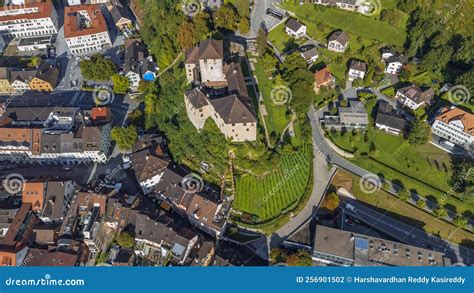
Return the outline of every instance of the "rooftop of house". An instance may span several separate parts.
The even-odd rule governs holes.
[[[143,182],[163,172],[166,168],[170,162],[167,158],[154,154],[151,149],[145,149],[131,154],[130,158],[132,162],[132,166],[135,172],[135,176],[139,182]]]
[[[329,42],[333,41],[337,41],[339,43],[344,46],[348,43],[349,39],[349,35],[346,33],[342,31],[335,31],[335,32],[331,34],[328,40]]]
[[[297,32],[300,28],[304,26],[303,24],[296,19],[292,18],[289,18],[285,25],[286,27],[295,32]]]
[[[75,266],[77,263],[79,258],[77,254],[73,254],[59,251],[55,250],[42,249],[38,248],[31,248],[28,252],[22,265],[25,266]]]
[[[405,87],[401,88],[397,91],[406,96],[413,101],[418,104],[422,102],[427,101],[433,97],[434,95],[434,91],[431,87],[425,90],[423,90],[419,87],[415,85],[410,85]]]
[[[124,54],[124,69],[123,69],[125,73],[132,71],[136,73],[141,75],[148,71],[154,71],[154,65],[147,57],[147,50],[145,44],[139,39],[126,39],[124,46],[125,47]]]
[[[103,32],[107,32],[107,27],[105,19],[98,5],[84,5],[66,6],[64,14],[64,34],[65,38],[69,38],[95,34]]]
[[[457,107],[450,108],[443,108],[440,114],[436,116],[436,120],[438,120],[446,124],[448,124],[455,121],[459,121],[463,124],[464,128],[464,132],[470,134],[468,135],[474,136],[474,114],[468,113],[468,112]]]
[[[367,64],[364,62],[357,60],[352,60],[350,64],[350,69],[359,71],[366,72],[367,70]]]
[[[333,80],[334,77],[332,75],[329,71],[328,67],[324,67],[324,68],[314,73],[314,78],[317,85],[325,84],[326,83],[332,80]]]
[[[6,119],[10,119],[15,122],[46,122],[51,115],[57,115],[63,117],[67,116],[73,118],[79,109],[75,107],[36,107],[7,107],[2,115],[0,115],[0,121]]]
[[[388,103],[380,102],[379,104],[378,102],[377,112],[375,122],[378,124],[385,125],[395,129],[402,130],[406,127],[407,123],[407,122],[404,118],[404,117],[397,113],[397,111]]]
[[[319,51],[316,49],[318,48],[314,46],[310,48],[301,52],[302,55],[305,60],[311,59],[311,58],[319,55]]]
[[[113,19],[116,24],[123,18],[128,19],[130,19],[130,16],[126,8],[118,1],[114,1],[112,5],[113,5],[111,9],[110,10],[111,15]]]

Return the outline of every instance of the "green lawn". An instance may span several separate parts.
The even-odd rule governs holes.
[[[385,178],[391,181],[400,182],[407,189],[412,189],[422,196],[433,196],[439,200],[451,189],[450,180],[452,165],[450,156],[440,149],[430,144],[415,147],[411,145],[401,136],[396,136],[373,130],[369,132],[367,143],[362,133],[356,133],[354,136],[352,132],[345,133],[328,131],[330,139],[337,145],[343,149],[352,152],[356,152],[354,158],[350,160],[357,165],[376,174],[381,174]],[[458,212],[473,210],[473,206],[463,202],[454,197],[449,196],[444,203],[455,206]],[[375,151],[369,151],[372,142],[375,147]],[[366,153],[368,155],[360,155]]]
[[[238,177],[236,181],[236,196],[233,204],[233,208],[258,217],[255,222],[259,222],[268,221],[286,213],[295,207],[303,196],[310,182],[311,175],[312,153],[312,146],[308,144],[303,146],[302,151],[284,157],[278,169],[272,171],[266,175],[257,177],[249,174]]]
[[[378,209],[387,216],[395,218],[407,224],[425,231],[456,243],[469,242],[465,240],[472,239],[472,234],[465,230],[456,228],[455,226],[442,220],[438,219],[414,206],[406,202],[402,201],[390,194],[382,190],[378,190],[372,194],[368,194],[362,191],[359,184],[360,177],[343,170],[339,170],[334,178],[332,184],[338,187],[340,185],[346,187],[347,180],[352,183],[351,192],[358,200]]]
[[[268,35],[268,39],[281,53],[284,51],[285,45],[290,39],[290,37],[286,34],[285,29],[285,23],[281,23],[270,31]]]
[[[257,78],[259,83],[258,85],[258,89],[262,95],[268,115],[265,118],[265,120],[269,133],[274,132],[279,136],[289,121],[289,117],[287,117],[287,107],[284,105],[274,105],[271,100],[270,96],[273,85],[273,81],[269,80],[259,63],[255,63],[255,69],[254,74]]]
[[[226,0],[223,2],[228,3],[229,3],[236,7],[237,10],[240,16],[242,16],[249,17],[250,13],[250,0]]]
[[[287,4],[283,7],[295,13],[297,17],[307,25],[307,33],[316,40],[327,40],[327,33],[337,29],[347,31],[352,37],[351,41],[354,43],[355,37],[359,36],[366,39],[379,41],[383,43],[393,45],[398,47],[402,47],[406,38],[406,34],[404,26],[405,22],[399,27],[394,27],[385,22],[380,21],[372,17],[365,16],[358,13],[346,11],[337,8],[323,7],[319,5],[308,4],[298,5]],[[318,26],[316,22],[318,20],[324,24]]]

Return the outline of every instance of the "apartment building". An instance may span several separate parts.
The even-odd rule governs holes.
[[[6,5],[0,7],[0,35],[12,38],[18,38],[36,36],[57,34],[58,20],[57,13],[53,5],[51,0],[47,0],[43,2],[36,2],[28,1],[28,3],[21,5]]]
[[[445,139],[454,144],[468,150],[474,145],[474,115],[456,107],[446,108],[442,109],[439,115],[437,115],[432,127],[432,133],[440,137]]]
[[[65,8],[64,23],[64,36],[70,52],[74,55],[87,55],[99,52],[104,48],[108,46],[112,46],[111,40],[107,29],[107,25],[104,17],[98,5],[78,5],[76,6],[69,6]]]
[[[34,163],[50,165],[53,164],[72,164],[88,162],[103,163],[107,162],[107,154],[111,143],[110,136],[111,127],[109,123],[99,127],[95,126],[88,126],[80,125],[71,130],[66,132],[48,131],[46,129],[30,128],[0,127],[0,160],[9,161],[15,163]]]
[[[426,89],[422,89],[415,85],[410,85],[397,90],[395,98],[400,101],[401,104],[409,108],[414,111],[423,106],[430,105],[434,96],[434,90],[430,88]]]

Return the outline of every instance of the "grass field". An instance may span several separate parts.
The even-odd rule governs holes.
[[[250,13],[250,0],[226,0],[223,2],[228,3],[229,3],[236,7],[237,10],[240,16],[242,16],[249,17]]]
[[[430,144],[415,147],[411,145],[400,136],[395,136],[379,131],[372,131],[369,135],[369,141],[365,142],[364,135],[360,133],[354,135],[350,132],[344,134],[329,131],[329,137],[334,143],[343,149],[352,152],[357,151],[355,157],[351,161],[361,167],[396,183],[403,186],[406,189],[410,189],[422,196],[432,196],[438,200],[444,197],[445,193],[451,189],[450,180],[452,164],[450,156],[446,153],[438,148]],[[448,204],[453,209],[460,213],[474,210],[472,205],[465,203],[454,197],[448,196],[442,204]],[[371,143],[376,150],[371,152],[369,151]],[[364,152],[371,154],[367,156],[359,155]]]
[[[290,37],[286,34],[285,29],[285,23],[281,23],[270,31],[268,35],[268,40],[282,53],[283,53],[285,46],[285,45],[290,39]]]
[[[345,11],[341,9],[324,7],[310,4],[298,5],[287,4],[283,7],[295,13],[297,17],[307,25],[307,33],[313,38],[317,40],[326,40],[328,33],[334,30],[339,29],[346,31],[353,37],[352,42],[358,36],[366,39],[379,41],[383,43],[393,45],[398,47],[402,47],[406,38],[405,26],[406,20],[402,21],[400,27],[394,27],[385,22],[353,12]],[[323,30],[321,25],[317,25],[316,20],[321,21],[324,25]]]
[[[236,183],[236,197],[233,206],[236,209],[257,216],[260,221],[267,221],[286,213],[290,209],[295,207],[304,194],[311,178],[312,145],[304,145],[301,152],[286,156],[282,161],[279,169],[273,171],[263,176],[258,177],[251,175],[244,175],[237,178]]]
[[[359,201],[363,202],[385,214],[390,217],[395,218],[407,224],[425,231],[429,233],[437,235],[444,239],[448,239],[455,243],[468,243],[473,238],[472,234],[467,231],[460,229],[442,220],[436,218],[405,202],[404,202],[382,190],[369,194],[362,192],[358,183],[360,179],[358,176],[343,170],[339,170],[334,178],[332,184],[338,187],[341,186],[347,188],[347,182],[352,183],[352,193]]]
[[[273,82],[269,80],[259,63],[255,63],[255,69],[254,73],[258,80],[258,89],[262,95],[268,115],[265,118],[265,120],[269,133],[274,132],[278,137],[290,120],[287,116],[287,105],[274,105],[272,102],[270,97],[273,86]]]

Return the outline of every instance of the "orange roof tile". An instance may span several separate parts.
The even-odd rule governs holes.
[[[0,6],[0,11],[12,11],[8,15],[0,16],[0,22],[7,21],[23,19],[36,19],[50,17],[52,14],[53,5],[51,0],[47,0],[43,2],[38,1],[37,3],[28,3],[24,5],[18,6],[13,5],[7,6],[9,5]],[[26,13],[16,14],[14,13],[16,9],[20,9],[22,8],[26,10],[31,8],[32,13]],[[33,12],[35,7],[37,10]],[[29,2],[34,2],[32,1],[26,1]]]
[[[470,134],[470,135],[474,135],[474,114],[471,114],[461,109],[456,107],[451,109],[445,108],[442,110],[441,114],[436,117],[436,119],[445,123],[448,124],[453,121],[456,121],[460,120],[464,126],[464,132]]]
[[[332,76],[327,67],[325,67],[314,74],[314,78],[317,85],[321,85],[331,80],[332,78]]]
[[[39,211],[43,210],[44,205],[45,193],[45,183],[43,182],[26,182],[23,184],[22,201],[24,203],[31,203],[33,212],[34,211]]]
[[[107,31],[105,19],[99,8],[99,5],[78,5],[74,6],[69,6],[65,7],[64,18],[64,34],[66,38],[68,38],[94,34]],[[78,26],[77,16],[79,11],[86,11],[90,19],[90,27],[80,29]]]

